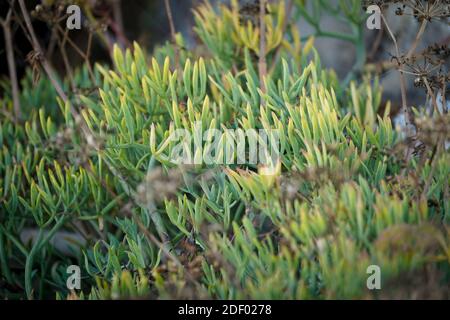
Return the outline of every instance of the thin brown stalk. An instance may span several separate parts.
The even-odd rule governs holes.
[[[84,137],[87,144],[91,147],[98,151],[101,149],[93,134],[78,112],[73,106],[70,102],[67,96],[59,83],[56,79],[56,74],[53,69],[49,62],[47,61],[41,46],[37,38],[33,28],[29,14],[23,0],[19,0],[19,4],[21,9],[22,14],[24,18],[26,29],[34,51],[38,54],[40,62],[49,79],[60,97],[64,102],[69,102],[70,110],[73,117],[75,121],[75,125],[80,131],[80,132]]]
[[[381,43],[383,39],[384,32],[384,28],[381,28],[378,32],[372,47],[369,54],[368,55],[368,60],[372,62],[376,54],[380,47]]]
[[[90,58],[92,43],[93,36],[93,32],[91,31],[89,31],[87,49],[86,48],[85,58],[85,62],[87,66],[90,77],[91,77],[92,83],[96,84],[96,80],[95,76],[94,71],[90,62]]]
[[[66,37],[67,30],[66,32],[61,26],[57,25],[57,29],[64,37],[66,42],[71,45],[72,48],[83,58],[85,57],[85,53],[68,37]]]
[[[422,78],[424,82],[427,89],[428,94],[431,98],[433,106],[435,112],[439,114],[439,108],[437,102],[436,96],[433,91],[427,79],[427,77],[424,77]]]
[[[447,85],[446,81],[443,81],[441,92],[441,99],[443,107],[443,113],[446,114],[448,113],[447,103],[446,96],[446,89]]]
[[[20,7],[25,23],[26,29],[28,32],[34,50],[38,54],[40,62],[49,79],[60,97],[64,102],[68,101],[68,98],[60,84],[56,78],[56,74],[50,64],[45,57],[44,53],[40,44],[37,38],[32,25],[30,17],[25,4],[23,0],[18,0]]]
[[[420,28],[412,45],[406,56],[406,59],[410,59],[411,57],[414,53],[423,35],[427,25],[427,19],[424,19],[421,24]]]
[[[58,32],[57,28],[52,28],[51,35],[48,47],[47,48],[47,53],[46,51],[47,59],[49,59],[51,61],[52,58],[55,50],[58,38]]]
[[[72,88],[72,92],[75,93],[76,91],[76,86],[74,80],[73,71],[70,63],[69,60],[66,49],[66,44],[68,37],[68,31],[67,29],[65,33],[64,31],[64,36],[62,40],[63,41],[59,41],[59,36],[58,38],[61,55],[62,56],[64,65],[66,70],[68,74],[68,78],[70,82]]]
[[[175,52],[175,64],[177,68],[178,70],[180,66],[179,63],[179,50],[176,41],[176,31],[174,22],[171,9],[170,2],[169,0],[164,0],[166,13],[168,18],[170,31],[172,43],[173,43]]]
[[[124,28],[123,18],[121,6],[121,0],[112,0],[112,4],[114,20],[115,22],[119,33],[124,36],[125,35]]]
[[[15,64],[14,51],[12,41],[11,25],[12,15],[12,9],[9,10],[7,14],[6,19],[1,19],[0,22],[3,28],[5,41],[5,47],[7,58],[8,67],[11,84],[13,103],[15,121],[19,121],[21,114],[20,97],[19,92],[19,88],[16,69]],[[13,6],[14,2],[10,5]]]
[[[430,187],[433,180],[433,176],[436,169],[442,144],[441,142],[442,138],[440,137],[439,136],[436,146],[435,153],[432,155],[431,160],[430,166],[431,168],[424,186],[422,193],[422,198],[426,198],[428,192]]]
[[[266,77],[267,73],[266,49],[266,27],[265,22],[266,4],[266,0],[260,0],[259,4],[260,4],[259,18],[260,32],[260,38],[259,59],[258,66],[259,72],[260,84],[262,92],[265,94],[266,90],[264,78]]]
[[[83,52],[71,39],[67,34],[67,31],[65,31],[58,25],[57,24],[57,29],[64,37],[64,45],[66,41],[81,57],[82,57],[85,62],[88,69],[89,74],[93,83],[95,83],[95,78],[93,70],[89,59],[91,50],[93,34],[92,31],[89,31],[88,36],[88,42],[86,52]]]
[[[397,68],[399,72],[402,103],[402,110],[405,118],[405,122],[409,137],[411,135],[411,131],[415,131],[414,120],[411,110],[408,108],[406,88],[406,82],[403,70],[402,70],[400,61],[397,59],[400,59],[400,52],[396,38],[393,33],[383,14],[382,13],[381,17],[392,40],[393,41],[396,52],[397,64]]]

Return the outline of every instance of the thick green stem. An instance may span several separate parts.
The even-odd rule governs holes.
[[[32,288],[32,268],[35,255],[51,240],[54,235],[60,228],[64,223],[66,221],[65,217],[61,217],[59,221],[57,221],[53,228],[49,231],[44,238],[44,229],[40,229],[38,235],[32,248],[26,260],[25,271],[25,287],[27,298],[31,300],[33,298],[32,293],[33,295]]]

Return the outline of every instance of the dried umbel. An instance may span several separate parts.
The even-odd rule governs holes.
[[[431,147],[435,146],[437,142],[441,143],[450,141],[450,118],[449,114],[444,114],[442,115],[438,115],[434,117],[430,118],[425,118],[417,119],[417,123],[419,135],[419,139],[427,145]]]
[[[363,0],[363,8],[366,8],[371,5],[376,5],[382,8],[387,8],[391,7],[395,8],[395,14],[399,16],[412,16],[420,22],[425,20],[430,21],[441,21],[447,24],[446,19],[450,18],[450,2],[447,0]]]
[[[156,204],[168,199],[174,198],[180,187],[183,181],[183,178],[180,170],[176,169],[169,170],[168,172],[164,172],[164,171],[161,167],[157,167],[156,169],[150,170],[146,176],[144,181],[138,186],[137,190],[140,201],[144,203],[152,203]]]

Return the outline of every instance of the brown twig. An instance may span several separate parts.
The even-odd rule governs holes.
[[[179,49],[176,42],[176,31],[174,22],[171,9],[169,0],[164,0],[166,13],[168,18],[170,31],[171,37],[172,42],[173,42],[175,53],[175,64],[177,68],[178,70],[180,66],[179,57]]]
[[[89,59],[91,50],[92,43],[93,33],[90,29],[88,35],[88,42],[86,52],[83,52],[73,41],[67,34],[67,32],[62,29],[58,24],[56,30],[60,32],[64,37],[64,45],[66,41],[80,56],[81,56],[84,61],[86,65],[92,82],[95,84],[95,77],[93,69]],[[58,35],[57,33],[57,37],[58,39]]]
[[[15,64],[14,51],[12,41],[11,27],[12,13],[12,6],[14,6],[14,1],[13,1],[5,19],[0,19],[0,23],[3,28],[5,40],[5,47],[6,51],[9,74],[11,83],[12,91],[13,105],[14,111],[15,121],[18,122],[21,116],[21,110],[20,101],[19,88],[16,69]]]
[[[428,95],[430,96],[433,106],[435,112],[439,114],[439,108],[437,102],[436,96],[433,91],[427,79],[427,77],[422,77],[423,80],[427,89]]]
[[[165,0],[165,7],[169,23],[169,25],[172,41],[176,42],[175,41],[176,39],[176,34],[174,22],[171,9],[169,0]]]
[[[44,70],[47,74],[52,84],[60,97],[64,102],[68,101],[68,98],[63,89],[59,83],[56,79],[56,75],[52,67],[45,57],[44,53],[34,31],[28,11],[23,0],[18,0],[23,17],[25,22],[26,30],[28,31],[34,51],[37,53],[41,64]]]
[[[368,61],[373,61],[374,58],[376,54],[379,49],[383,39],[384,32],[384,28],[381,27],[381,28],[378,32],[372,47],[369,54],[368,55]]]
[[[43,68],[61,99],[66,103],[69,103],[70,110],[74,120],[76,128],[79,129],[85,140],[88,145],[93,148],[97,151],[100,151],[100,144],[95,139],[94,135],[91,131],[81,115],[74,107],[63,90],[56,78],[55,72],[49,62],[47,61],[41,46],[37,38],[33,28],[29,14],[23,0],[19,0],[21,11],[25,21],[26,31],[28,31],[29,38],[32,45],[34,51],[38,54],[40,62]],[[109,165],[109,162],[105,160],[105,164]]]
[[[446,114],[448,113],[447,103],[446,94],[447,85],[446,81],[442,81],[441,96],[441,100],[443,107],[443,113]]]
[[[112,0],[112,5],[114,21],[116,26],[116,33],[118,33],[124,42],[128,45],[128,41],[125,36],[123,18],[121,6],[121,0]]]
[[[288,25],[288,23],[290,19],[291,13],[293,9],[293,0],[289,0],[289,1],[286,7],[286,15],[282,25],[282,34],[284,34]],[[283,46],[280,44],[276,50],[274,58],[271,66],[268,74],[272,74],[278,63],[281,54],[281,50]]]
[[[415,131],[414,118],[412,113],[408,106],[407,99],[406,87],[406,83],[404,73],[401,67],[400,58],[400,52],[397,41],[385,18],[383,14],[381,14],[382,19],[391,38],[393,42],[396,51],[397,63],[397,68],[399,72],[400,80],[400,85],[402,101],[402,110],[404,114],[406,127],[408,136],[411,136],[413,131]]]
[[[445,142],[445,140],[440,137],[439,137],[437,142],[436,145],[435,153],[432,155],[431,160],[430,167],[430,171],[427,178],[425,182],[425,185],[422,192],[422,198],[426,198],[428,192],[430,187],[433,180],[433,176],[436,169],[442,144],[441,140]]]
[[[61,41],[58,36],[59,46],[61,54],[66,71],[68,75],[68,78],[70,82],[72,90],[72,92],[76,92],[76,86],[74,81],[73,72],[72,68],[70,64],[66,49],[66,44],[68,37],[69,39],[68,34],[69,30],[65,30],[63,38]]]
[[[266,49],[266,27],[265,23],[266,5],[266,0],[260,0],[259,4],[260,6],[259,14],[260,34],[260,38],[259,59],[258,66],[259,72],[260,84],[262,92],[265,94],[266,90],[264,78],[266,77],[267,72]]]
[[[412,45],[406,56],[406,58],[407,60],[411,58],[411,57],[414,53],[423,35],[427,25],[427,19],[424,19],[421,24],[420,28]]]

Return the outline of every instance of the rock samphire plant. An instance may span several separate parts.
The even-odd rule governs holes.
[[[324,69],[313,45],[315,37],[302,38],[284,2],[272,2],[261,10],[243,12],[235,0],[230,7],[205,4],[195,9],[195,31],[202,45],[190,50],[180,34],[148,56],[137,44],[126,50],[114,47],[114,65],[79,69],[61,87],[68,94],[74,86],[80,89],[62,100],[46,74],[35,80],[30,73],[22,80],[20,93],[21,119],[13,119],[13,101],[6,84],[0,123],[0,298],[116,299],[121,298],[314,299],[351,298],[448,298],[450,250],[449,164],[448,141],[449,115],[443,111],[430,115],[413,108],[420,150],[405,152],[411,146],[400,128],[394,128],[376,78],[368,74],[344,84],[339,81],[332,70]],[[214,155],[217,164],[198,161],[191,165],[172,163],[171,156],[179,145],[171,136],[179,129],[202,141],[202,149],[193,149],[192,159],[202,158],[215,141],[198,135],[195,125],[200,123],[200,130],[217,129],[219,146],[230,137],[227,130],[278,130],[280,158],[269,166],[247,162],[220,163],[221,151]],[[381,269],[381,290],[368,290],[368,267],[376,265]],[[74,265],[81,269],[80,289],[68,290],[68,267]],[[359,7],[345,6],[346,17],[354,24],[364,24]],[[306,14],[303,1],[293,1],[299,16]],[[320,28],[317,36],[329,35]],[[348,39],[358,41],[360,33]]]

